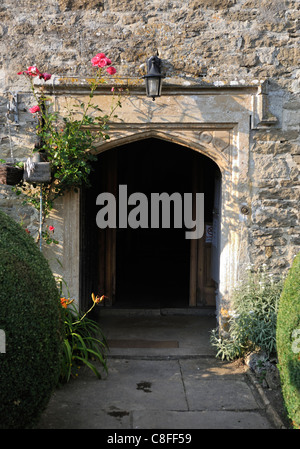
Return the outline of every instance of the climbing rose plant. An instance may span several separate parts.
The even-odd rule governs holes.
[[[92,161],[96,160],[95,151],[97,144],[110,138],[108,133],[110,119],[116,117],[115,112],[117,108],[121,107],[121,89],[115,96],[115,89],[111,89],[112,101],[109,111],[105,112],[100,109],[98,105],[93,103],[93,97],[98,86],[104,82],[102,74],[115,75],[116,69],[111,65],[112,61],[103,53],[99,53],[90,60],[96,71],[95,76],[89,83],[90,91],[87,103],[74,100],[72,108],[66,108],[65,113],[62,117],[55,110],[50,98],[45,94],[45,83],[51,79],[52,75],[46,72],[41,72],[37,66],[31,66],[17,74],[27,77],[35,103],[28,111],[37,117],[37,133],[39,140],[34,151],[39,153],[43,156],[43,160],[49,162],[51,167],[51,182],[42,185],[43,217],[43,223],[52,209],[54,200],[69,190],[77,190],[84,185],[89,185],[89,177]],[[23,183],[15,188],[17,194],[25,193],[25,202],[30,203],[39,211],[40,205],[40,190],[27,183]],[[43,85],[37,87],[34,82],[35,78],[41,79]]]

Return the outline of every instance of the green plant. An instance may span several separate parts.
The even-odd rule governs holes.
[[[23,168],[24,167],[24,163],[20,161],[19,162],[9,163],[15,167]],[[5,164],[8,162],[5,160],[0,158],[0,162],[1,164]]]
[[[87,318],[87,314],[92,311],[96,304],[102,301],[105,296],[99,297],[92,294],[93,303],[91,307],[86,313],[82,314],[76,308],[73,301],[65,298],[61,298],[61,303],[64,313],[64,326],[65,330],[64,345],[64,355],[61,366],[60,383],[68,382],[71,376],[73,377],[77,375],[78,368],[84,365],[91,369],[98,378],[102,377],[92,360],[98,360],[107,373],[107,368],[105,356],[107,348],[107,342],[97,323],[91,319]]]
[[[279,369],[283,396],[288,414],[295,428],[300,428],[300,252],[296,257],[286,279],[280,300],[277,321],[277,330],[276,332]]]
[[[6,352],[0,354],[0,428],[27,428],[33,426],[45,408],[58,381],[62,354],[63,326],[58,290],[53,276],[46,260],[39,250],[31,237],[15,222],[0,211],[0,329],[5,332],[6,342]]]
[[[211,338],[211,344],[217,348],[217,356],[225,359],[232,360],[243,355],[248,351],[259,348],[266,352],[268,355],[276,351],[276,321],[280,294],[282,290],[282,282],[273,280],[272,275],[268,274],[264,268],[256,272],[248,271],[247,278],[235,289],[232,302],[233,308],[232,312],[226,311],[228,317],[229,335],[224,337],[218,328],[212,331]],[[225,311],[221,309],[221,313],[225,314]]]
[[[43,223],[53,206],[55,199],[71,189],[78,190],[84,185],[89,185],[89,175],[91,171],[91,162],[96,160],[95,151],[97,145],[101,141],[109,139],[109,122],[111,118],[116,117],[115,112],[117,108],[121,107],[121,95],[120,90],[116,96],[112,88],[112,103],[109,111],[105,113],[93,102],[94,94],[99,85],[104,83],[103,76],[104,68],[109,75],[116,73],[116,69],[111,66],[111,61],[102,53],[98,53],[91,61],[96,70],[95,78],[89,82],[90,91],[87,103],[73,100],[74,105],[66,108],[62,116],[57,112],[45,92],[45,85],[36,87],[33,79],[38,78],[46,82],[52,77],[47,73],[41,73],[37,67],[33,66],[24,71],[18,73],[26,76],[29,82],[32,94],[37,104],[28,110],[38,118],[37,132],[39,142],[34,151],[39,151],[51,166],[52,179],[50,183],[42,185],[41,190],[27,183],[17,187],[15,191],[18,195],[25,194],[25,202],[29,202],[39,211],[40,205],[40,197],[42,193],[43,207]]]
[[[221,335],[218,328],[211,330],[210,340],[211,344],[217,349],[216,357],[220,357],[223,360],[232,360],[238,357],[242,352],[242,348],[240,342],[235,339],[234,337],[230,338],[226,338]]]

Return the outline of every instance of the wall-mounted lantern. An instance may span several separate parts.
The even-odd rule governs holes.
[[[148,97],[152,97],[153,101],[155,101],[155,98],[161,96],[162,83],[162,79],[165,76],[161,74],[161,59],[157,55],[150,57],[147,61],[147,75],[144,76],[146,85],[146,93]]]

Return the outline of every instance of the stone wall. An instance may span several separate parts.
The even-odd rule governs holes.
[[[248,174],[249,188],[250,219],[247,224],[251,262],[260,265],[265,262],[275,272],[280,273],[290,266],[293,256],[300,250],[299,201],[300,128],[300,59],[299,55],[300,41],[300,0],[163,0],[51,0],[44,2],[37,0],[2,0],[0,12],[0,157],[25,158],[30,154],[35,142],[34,134],[36,123],[27,111],[31,101],[27,86],[17,72],[34,65],[59,77],[66,76],[86,77],[93,75],[90,60],[96,53],[104,51],[112,60],[121,83],[141,84],[141,77],[145,72],[145,60],[158,50],[166,76],[164,86],[227,86],[255,84],[267,79],[269,92],[269,113],[277,118],[277,123],[250,131],[249,170]],[[9,187],[0,187],[0,207],[33,230],[37,213],[22,209],[21,203],[15,199]],[[14,114],[9,114],[10,130],[7,125],[7,106],[13,94],[18,94],[18,121],[14,122]]]
[[[106,52],[117,65],[120,74],[130,76],[139,75],[146,58],[158,49],[168,76],[201,78],[202,82],[221,80],[272,78],[275,84],[286,88],[299,79],[299,29],[300,9],[298,0],[203,0],[85,0],[50,0],[46,2],[25,0],[17,1],[3,0],[0,8],[1,64],[1,78],[7,85],[16,84],[15,72],[27,65],[36,64],[59,74],[86,75],[89,71],[88,62],[93,55],[101,50]]]

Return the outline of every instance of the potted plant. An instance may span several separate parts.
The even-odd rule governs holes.
[[[24,164],[21,162],[10,162],[3,160],[5,159],[0,159],[0,184],[11,185],[16,185],[22,180],[24,171]]]
[[[25,164],[25,166],[23,178],[25,182],[32,183],[51,183],[51,168],[50,163],[42,160],[40,153],[35,153],[32,158],[28,158]]]

